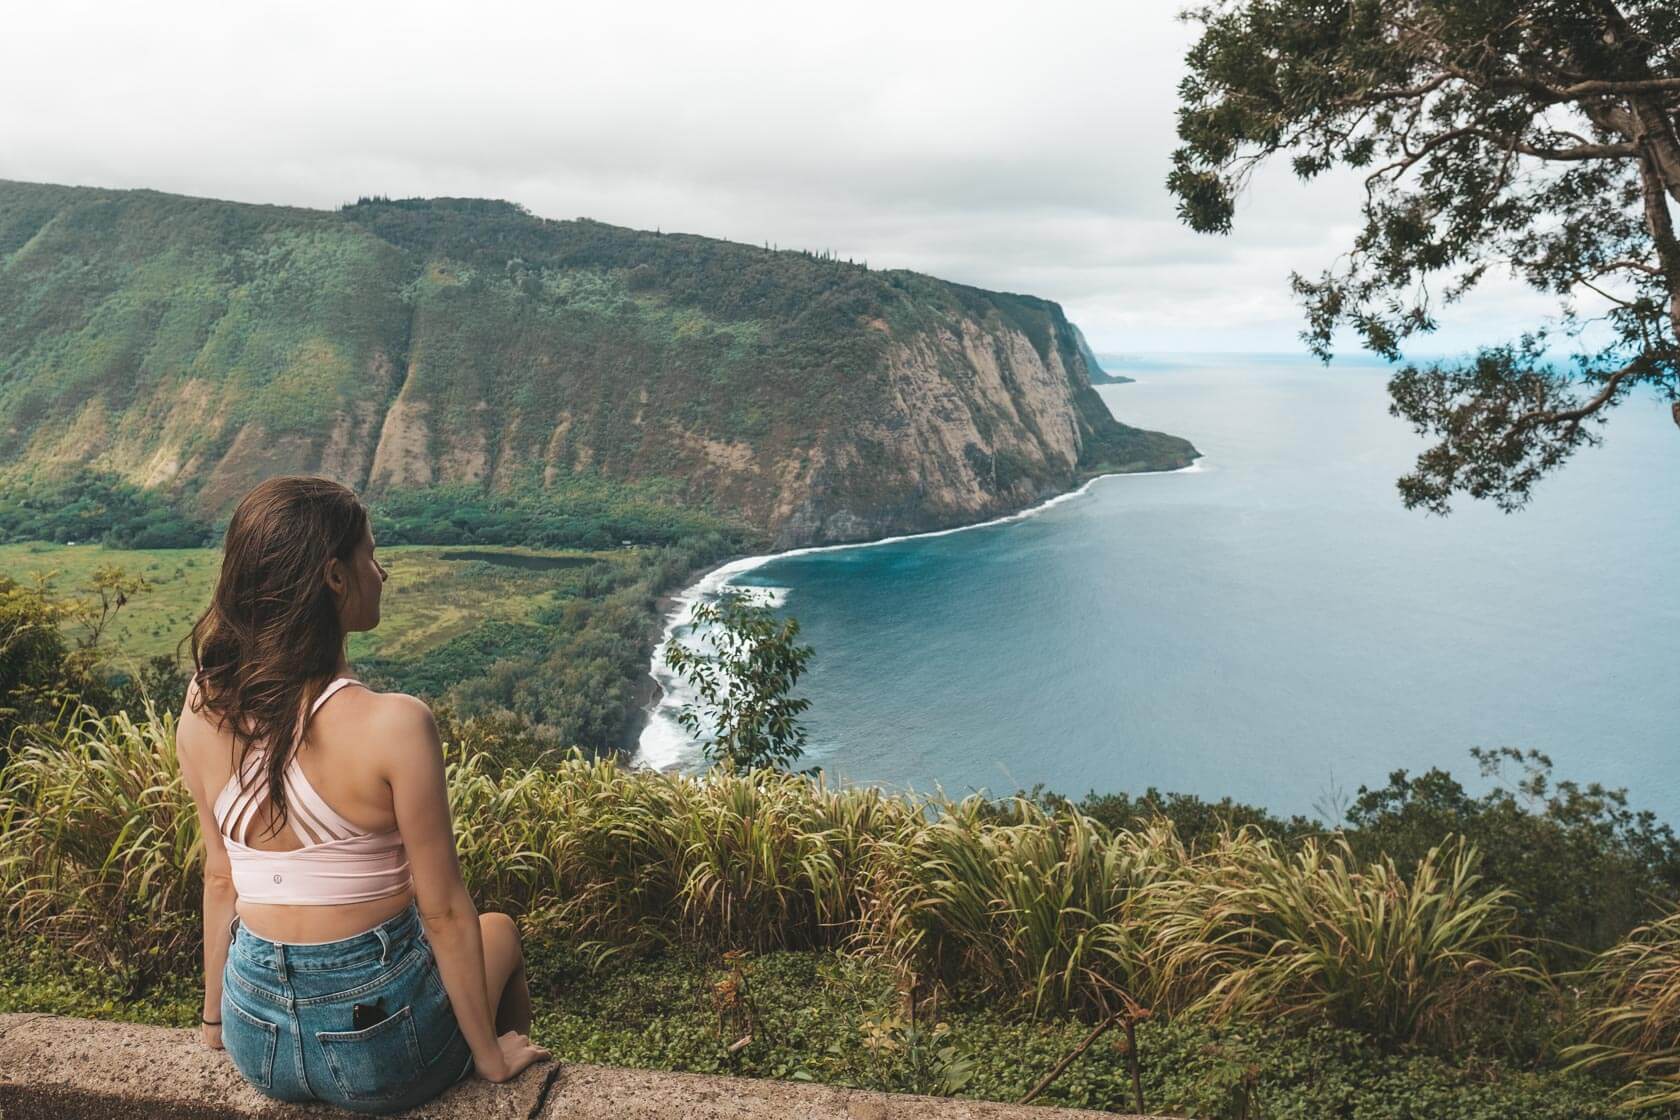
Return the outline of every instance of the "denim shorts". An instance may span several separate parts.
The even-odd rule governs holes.
[[[342,940],[315,944],[276,943],[254,935],[236,919],[222,984],[222,1039],[226,1051],[243,1076],[264,1094],[286,1101],[320,1100],[357,1112],[384,1113],[412,1107],[430,1099],[474,1070],[471,1051],[456,1021],[431,948],[412,902],[406,910],[369,931]],[[361,1031],[353,1028],[353,1005],[377,1003],[386,1017]]]

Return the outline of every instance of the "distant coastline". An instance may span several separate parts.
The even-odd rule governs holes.
[[[1093,385],[1114,384],[1134,384],[1136,379],[1124,375],[1111,373],[1099,367],[1093,369],[1090,380]]]

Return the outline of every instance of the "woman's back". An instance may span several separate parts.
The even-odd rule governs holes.
[[[271,745],[247,750],[213,803],[213,814],[224,844],[238,896],[247,904],[339,906],[379,900],[411,890],[413,881],[403,841],[396,827],[376,833],[342,817],[316,790],[302,768],[297,751],[276,757]],[[284,793],[284,824],[302,845],[280,850],[253,848],[251,830],[265,808],[272,819],[274,790]],[[318,692],[303,723],[345,688],[362,687],[353,677],[339,676]],[[271,786],[275,766],[279,767],[279,785]],[[270,833],[280,830],[279,817]]]
[[[413,741],[414,707],[424,703],[404,694],[382,694],[341,679],[304,725],[302,741],[291,762],[331,814],[365,836],[397,835],[400,839],[390,786],[383,775],[407,751],[431,749],[431,743]],[[241,896],[238,915],[256,934],[276,940],[300,942],[332,940],[366,930],[401,911],[414,896],[411,887],[371,899],[351,902],[267,902]],[[276,809],[267,794],[266,758],[252,757],[247,762],[257,780],[233,806],[239,819],[214,822],[225,838],[231,830],[256,852],[293,853],[321,840],[307,816],[291,806],[278,830],[272,828]],[[184,770],[212,804],[221,809],[238,760],[238,749],[230,729],[217,726],[207,712],[193,712],[194,683],[178,729],[177,743]]]

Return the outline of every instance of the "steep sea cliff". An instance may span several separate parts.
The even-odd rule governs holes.
[[[332,476],[372,497],[449,485],[531,498],[579,478],[656,487],[672,504],[704,508],[751,527],[777,550],[945,528],[1022,510],[1101,472],[1182,468],[1197,454],[1184,440],[1119,424],[1094,393],[1088,349],[1056,303],[803,253],[577,221],[545,221],[510,203],[468,199],[366,199],[335,212],[248,205],[160,194],[0,182],[0,459],[9,474],[83,468],[111,474],[209,519],[223,514],[257,479],[285,471]]]

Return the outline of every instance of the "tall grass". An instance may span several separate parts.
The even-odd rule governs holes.
[[[1638,1108],[1680,1105],[1680,913],[1636,929],[1624,941],[1599,955],[1581,974],[1587,996],[1581,1018],[1586,1039],[1567,1051],[1576,1068],[1612,1068],[1631,1078],[1620,1094],[1627,1105]]]
[[[1112,1010],[1120,992],[1162,1011],[1196,1010],[1220,1018],[1259,1015],[1323,1019],[1393,1041],[1449,1041],[1491,984],[1533,976],[1510,930],[1516,918],[1507,892],[1480,888],[1474,848],[1456,842],[1430,852],[1407,879],[1387,860],[1360,867],[1344,843],[1307,841],[1293,851],[1248,829],[1226,834],[1199,852],[1190,851],[1166,822],[1112,834],[1075,811],[1048,814],[1023,800],[1011,816],[1020,823],[991,824],[978,799],[969,799],[896,843],[880,844],[877,871],[884,882],[861,940],[910,970],[1026,1005],[1032,1010]]]
[[[1393,1041],[1452,1041],[1488,985],[1522,974],[1525,957],[1508,932],[1513,916],[1506,893],[1479,885],[1474,850],[1455,843],[1432,852],[1406,877],[1387,860],[1361,866],[1341,843],[1284,846],[1243,829],[1191,851],[1165,820],[1117,832],[1071,809],[1051,813],[1022,798],[1006,812],[976,796],[956,802],[890,796],[873,789],[833,789],[800,776],[772,772],[692,778],[627,769],[572,753],[530,768],[500,766],[471,740],[448,744],[448,782],[464,876],[480,906],[509,910],[600,955],[665,943],[710,949],[835,947],[892,961],[909,983],[970,993],[1031,1013],[1105,1013],[1126,997],[1166,1013],[1192,1009],[1218,1017],[1262,1015],[1324,1020]],[[96,958],[191,968],[195,947],[201,849],[197,821],[175,765],[170,717],[98,716],[87,711],[26,735],[0,774],[0,880],[7,931],[37,931]]]
[[[1480,888],[1475,848],[1454,840],[1427,852],[1408,878],[1386,858],[1361,867],[1344,841],[1307,839],[1292,850],[1249,830],[1229,835],[1144,896],[1135,913],[1157,947],[1155,967],[1176,999],[1221,1016],[1260,1014],[1320,1018],[1394,1041],[1456,1041],[1457,1029],[1499,982],[1532,977],[1527,960],[1510,932],[1516,918],[1508,891]]]
[[[1120,991],[1147,996],[1142,933],[1128,922],[1127,905],[1138,888],[1189,857],[1168,826],[1116,837],[1077,811],[1050,815],[1029,801],[1018,799],[1008,823],[999,823],[981,798],[972,796],[956,804],[941,804],[933,821],[918,816],[913,827],[875,838],[867,851],[871,867],[856,944],[894,961],[901,971],[950,987],[961,984],[993,997],[1027,1004],[1033,1012],[1112,1006]]]
[[[137,965],[151,972],[163,971],[190,957],[197,943],[202,848],[195,808],[181,779],[175,757],[173,716],[157,713],[147,701],[144,719],[137,722],[125,712],[103,717],[88,707],[68,709],[53,726],[20,736],[0,773],[0,892],[6,929],[36,933],[90,958],[107,963]]]
[[[623,768],[608,760],[590,760],[574,752],[528,770],[497,772],[488,758],[470,745],[452,745],[448,776],[464,875],[476,895],[488,904],[539,917],[600,949],[682,941],[758,949],[838,945],[854,932],[867,843],[904,827],[918,809],[874,790],[835,791],[797,776],[763,771],[747,776],[716,775],[704,781]]]

